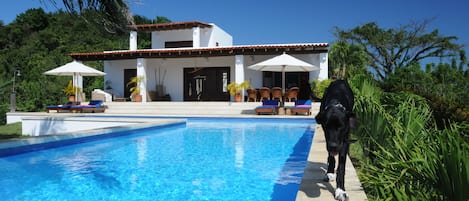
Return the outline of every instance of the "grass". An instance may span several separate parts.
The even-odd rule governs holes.
[[[0,125],[0,139],[4,139],[17,138],[22,136],[22,126],[21,122],[16,123],[8,124],[4,125]]]

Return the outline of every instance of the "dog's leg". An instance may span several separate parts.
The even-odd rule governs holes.
[[[339,159],[339,163],[337,171],[337,188],[342,188],[340,189],[345,190],[344,184],[345,168],[346,159],[346,155],[344,155],[340,154]]]
[[[328,159],[328,167],[325,178],[323,180],[327,182],[330,182],[335,181],[336,177],[335,170],[334,172],[335,166],[335,159],[333,155],[331,154],[329,154]]]
[[[337,172],[337,187],[335,193],[335,199],[342,201],[348,200],[348,195],[345,190],[344,183],[345,171],[346,159],[348,151],[348,143],[339,154],[339,162]]]

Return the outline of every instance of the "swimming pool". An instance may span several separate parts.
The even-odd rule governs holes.
[[[314,119],[255,119],[197,118],[189,118],[186,124],[150,129],[145,129],[122,136],[10,156],[0,158],[0,171],[3,175],[0,179],[0,197],[4,200],[257,200],[294,200],[300,184],[314,132]]]

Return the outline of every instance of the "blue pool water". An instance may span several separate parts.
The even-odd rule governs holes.
[[[300,119],[289,120],[227,119],[189,119],[187,124],[151,129],[146,129],[127,135],[15,155],[0,158],[0,200],[127,200],[162,200],[166,201],[177,200],[251,200],[255,201],[268,200],[286,201],[295,199],[302,177],[313,135],[314,120]]]

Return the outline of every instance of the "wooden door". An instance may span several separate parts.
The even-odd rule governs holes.
[[[136,76],[137,74],[137,70],[135,69],[124,69],[124,87],[123,86],[124,91],[123,93],[125,98],[129,99],[131,94],[129,90],[129,89],[134,86],[127,86],[127,84],[131,79],[131,78]]]
[[[197,68],[184,68],[184,101],[229,101],[230,97],[229,93],[224,89],[225,85],[229,83],[229,77],[230,67],[199,67]]]

